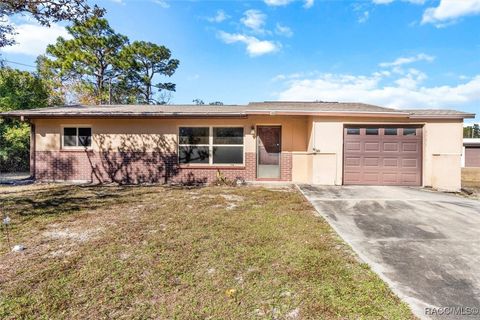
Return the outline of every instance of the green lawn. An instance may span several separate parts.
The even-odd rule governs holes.
[[[1,208],[12,217],[12,242],[24,244],[27,248],[23,253],[9,253],[3,233],[0,248],[0,319],[30,318],[35,319],[107,319],[356,319],[413,319],[411,312],[365,264],[359,263],[348,246],[343,243],[325,221],[315,215],[311,205],[294,189],[269,189],[257,187],[209,187],[192,189],[160,187],[90,187],[51,185],[35,185],[22,187],[0,187]]]

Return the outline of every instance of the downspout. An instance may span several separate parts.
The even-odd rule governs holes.
[[[315,121],[312,120],[312,126],[313,142],[312,151],[315,153],[317,151],[316,146],[316,128]]]

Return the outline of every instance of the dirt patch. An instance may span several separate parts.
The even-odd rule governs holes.
[[[85,230],[74,230],[67,228],[63,229],[56,229],[44,232],[42,235],[53,240],[69,240],[79,242],[85,242],[89,240],[98,233],[102,231],[102,228],[89,229]]]
[[[232,210],[238,207],[240,203],[244,201],[244,197],[232,194],[221,194],[222,197],[227,201],[227,205],[226,209],[228,210]]]

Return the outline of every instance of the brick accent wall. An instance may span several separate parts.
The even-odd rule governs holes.
[[[83,181],[108,183],[115,182],[124,184],[180,182],[187,183],[206,183],[216,181],[218,169],[223,176],[231,180],[238,179],[249,181],[256,181],[256,158],[255,153],[245,153],[245,166],[179,166],[176,154],[163,154],[156,152],[99,152],[79,150],[64,150],[60,151],[35,151],[35,176],[38,181]],[[283,152],[281,156],[281,181],[291,181],[292,175],[292,153]]]
[[[281,174],[281,180],[286,181],[291,181],[292,179],[292,154],[289,152],[282,152],[281,155],[281,171],[280,176]]]

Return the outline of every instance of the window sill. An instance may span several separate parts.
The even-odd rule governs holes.
[[[88,151],[93,151],[93,148],[79,148],[73,147],[71,148],[62,148],[61,147],[60,152],[71,152]]]
[[[246,169],[245,165],[241,164],[235,165],[211,165],[207,164],[203,165],[192,165],[184,164],[179,166],[180,169],[199,169],[216,170],[220,169],[224,170],[233,169],[231,170]]]

